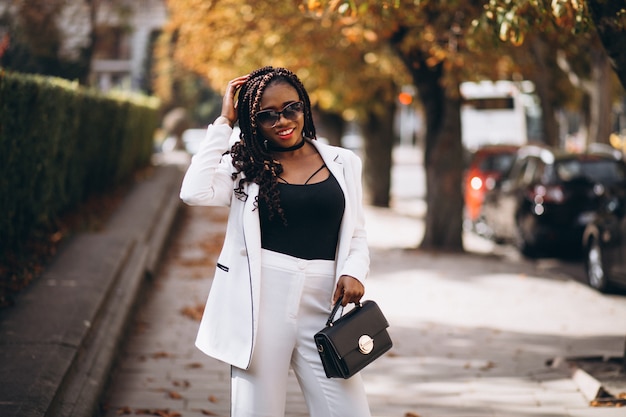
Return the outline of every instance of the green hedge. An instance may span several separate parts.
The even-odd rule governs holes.
[[[154,98],[135,95],[106,95],[80,87],[76,83],[54,78],[4,72],[0,67],[0,214],[0,266],[7,251],[19,251],[35,230],[47,227],[62,213],[71,209],[92,195],[102,193],[130,177],[136,170],[149,164],[153,148],[154,133],[159,124],[158,101]]]

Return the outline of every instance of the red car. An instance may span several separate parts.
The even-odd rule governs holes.
[[[482,205],[487,191],[493,188],[497,180],[506,172],[510,169],[515,158],[516,153],[520,146],[512,145],[485,145],[474,152],[467,170],[465,174],[463,187],[465,208],[465,219],[472,229],[481,233],[482,216]]]

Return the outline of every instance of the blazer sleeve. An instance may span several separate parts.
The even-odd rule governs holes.
[[[363,283],[369,272],[370,260],[366,229],[365,224],[365,216],[363,202],[362,179],[362,164],[360,158],[351,152],[349,152],[349,169],[346,170],[346,180],[353,192],[352,211],[352,216],[354,220],[354,227],[350,242],[348,255],[343,266],[339,272],[339,275],[350,275]]]
[[[206,135],[198,151],[193,157],[183,179],[180,193],[180,197],[187,205],[218,206],[229,206],[231,201],[234,188],[234,181],[232,177],[234,170],[231,157],[227,153],[230,147],[229,142],[233,129],[225,124],[215,125],[211,124],[207,129]]]

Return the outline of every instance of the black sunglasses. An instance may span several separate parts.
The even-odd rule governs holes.
[[[301,102],[293,102],[284,107],[282,111],[266,110],[261,111],[255,114],[256,119],[259,125],[265,128],[270,128],[274,127],[279,120],[281,115],[282,115],[287,119],[292,121],[296,120],[303,114],[304,108],[304,104]]]

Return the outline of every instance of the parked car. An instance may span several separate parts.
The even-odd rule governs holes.
[[[601,292],[608,292],[617,286],[626,287],[626,183],[621,183],[608,189],[594,218],[585,228],[582,240],[584,252],[586,274],[589,286]]]
[[[484,235],[487,231],[485,228],[482,213],[482,207],[485,195],[487,191],[493,188],[502,175],[510,169],[519,146],[513,145],[487,145],[480,148],[472,154],[467,170],[465,172],[463,184],[464,202],[464,222],[469,229]]]
[[[574,250],[580,254],[583,230],[589,221],[594,218],[596,210],[600,206],[605,189],[623,182],[626,176],[626,167],[620,153],[604,149],[594,149],[584,153],[570,153],[541,146],[530,145],[519,148],[515,162],[509,172],[485,198],[483,211],[486,224],[496,242],[512,241],[525,256],[536,256],[547,250],[559,249]]]

